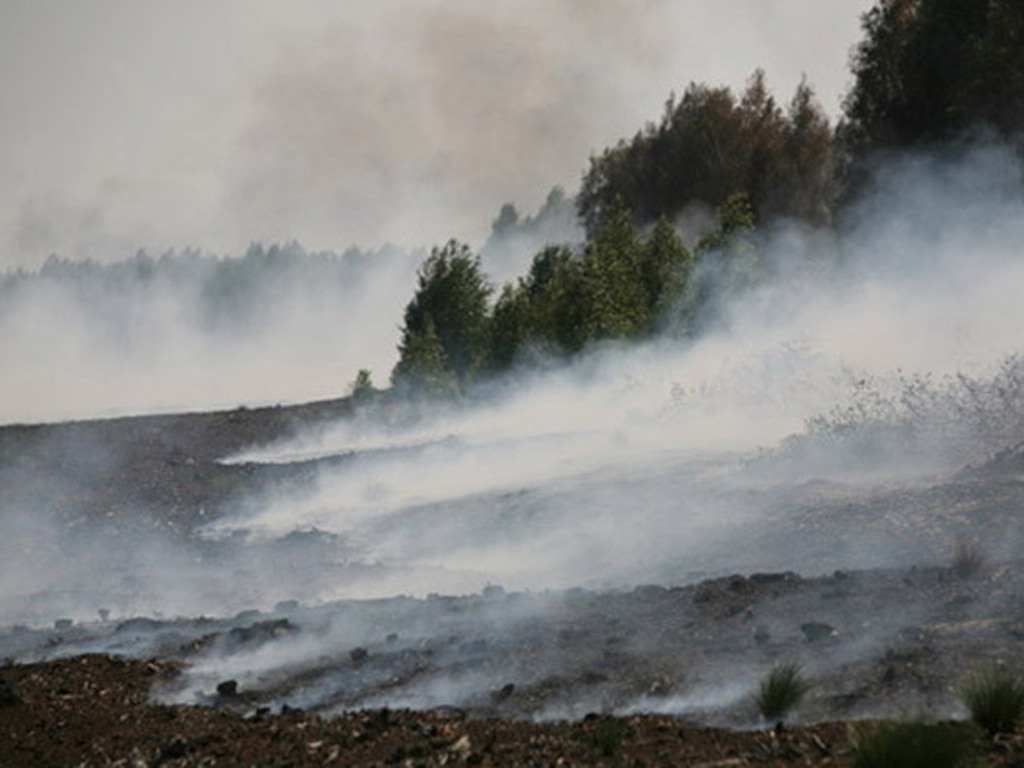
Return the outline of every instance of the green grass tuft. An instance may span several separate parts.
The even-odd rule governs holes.
[[[800,665],[790,662],[786,662],[775,665],[760,683],[753,699],[764,720],[777,720],[782,718],[792,709],[800,704],[810,689],[810,683],[804,676]]]
[[[931,724],[916,722],[885,721],[851,726],[850,735],[854,768],[966,768],[978,764],[978,751],[975,737],[970,728],[956,724]]]
[[[994,667],[987,671],[976,674],[968,680],[962,691],[962,698],[970,713],[972,720],[990,735],[1012,732],[1024,718],[1024,680],[1018,675],[1004,668]]]

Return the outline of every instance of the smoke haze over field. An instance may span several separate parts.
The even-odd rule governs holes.
[[[846,84],[845,65],[865,2],[673,2],[428,2],[236,2],[158,4],[108,0],[88,5],[11,0],[0,9],[0,269],[39,268],[50,255],[107,263],[186,247],[240,256],[251,242],[291,242],[340,253],[353,242],[370,249],[390,242],[428,248],[453,236],[481,245],[502,202],[513,201],[524,213],[537,209],[553,184],[574,192],[589,156],[657,117],[668,95],[697,80],[740,88],[755,67],[765,67],[769,83],[783,100],[806,73],[833,115]],[[296,285],[268,301],[263,318],[239,335],[212,335],[196,319],[195,294],[164,285],[122,290],[111,301],[38,286],[0,308],[0,423],[293,401],[341,395],[361,367],[383,384],[393,363],[401,308],[411,295],[412,268],[397,273],[391,263],[353,303],[340,293],[334,303],[320,285]],[[505,279],[530,256],[511,254],[493,272]]]
[[[650,578],[668,563],[688,558],[724,562],[741,554],[708,549],[726,531],[768,519],[772,501],[744,495],[742,473],[735,476],[730,462],[802,431],[807,420],[848,403],[856,381],[918,375],[949,396],[949,408],[920,412],[912,431],[937,436],[906,449],[895,432],[856,460],[838,446],[788,468],[787,480],[881,476],[901,479],[978,460],[1020,438],[1013,432],[970,435],[966,449],[928,419],[962,420],[965,434],[976,409],[996,408],[983,416],[1019,425],[1024,399],[1014,394],[990,405],[982,388],[956,390],[957,372],[991,378],[1001,360],[1020,351],[1024,322],[1017,289],[1024,277],[1018,244],[1024,241],[1024,204],[1020,161],[1001,147],[980,147],[949,161],[910,156],[893,164],[853,213],[851,229],[832,247],[803,232],[783,231],[768,236],[763,246],[777,278],[728,304],[717,327],[691,344],[659,340],[643,346],[598,350],[568,370],[534,374],[512,384],[499,402],[395,429],[375,421],[342,423],[334,432],[237,457],[241,461],[284,462],[355,451],[365,456],[324,474],[302,494],[260,500],[240,518],[219,527],[273,537],[310,527],[357,541],[371,561],[439,569],[443,579],[473,562],[492,570],[468,575],[471,584],[489,576],[522,588]],[[744,555],[762,567],[813,567],[766,548]],[[819,262],[821,247],[848,254],[846,261],[828,267]],[[892,554],[882,543],[862,552],[879,564]],[[883,415],[884,403],[862,414],[862,424]]]
[[[309,248],[341,250],[354,243],[370,248],[390,241],[420,247],[454,236],[481,243],[499,206],[507,200],[532,211],[554,183],[573,191],[590,155],[657,117],[668,94],[696,80],[739,88],[755,67],[763,67],[775,92],[785,100],[805,73],[833,116],[847,82],[846,61],[868,0],[744,0],[724,5],[703,0],[512,2],[321,2],[183,2],[172,4],[110,0],[90,3],[8,0],[0,11],[0,267],[37,266],[54,251],[65,257],[124,258],[140,247],[155,252],[187,246],[238,254],[252,241],[300,241]]]
[[[146,512],[130,508],[98,534],[61,530],[31,506],[11,505],[0,524],[0,625],[24,622],[40,628],[61,616],[80,621],[52,645],[32,647],[33,632],[7,633],[10,642],[40,656],[100,650],[151,657],[158,647],[195,650],[170,700],[218,702],[210,693],[228,675],[249,692],[264,686],[274,706],[299,704],[329,712],[356,706],[418,707],[495,702],[494,691],[531,689],[559,676],[594,681],[567,688],[567,703],[529,711],[538,718],[578,716],[591,709],[687,713],[696,708],[733,708],[780,651],[811,662],[813,675],[845,680],[852,665],[866,665],[865,680],[878,681],[905,637],[938,638],[934,600],[953,611],[942,627],[968,627],[1020,591],[962,602],[955,597],[970,588],[943,568],[851,575],[837,571],[949,564],[949,551],[964,528],[995,561],[1019,556],[1018,482],[949,482],[949,472],[1019,441],[1024,422],[1024,364],[998,365],[1022,348],[1024,263],[1024,170],[1019,157],[999,146],[984,145],[936,156],[892,157],[833,234],[778,225],[758,232],[765,281],[727,291],[700,337],[597,347],[563,367],[530,370],[455,410],[431,404],[425,416],[392,404],[241,455],[221,457],[220,468],[270,481],[243,485],[209,524],[200,509],[186,534],[149,533],[130,524]],[[711,685],[689,675],[708,666],[702,657],[680,677],[681,696],[655,699],[633,690],[616,704],[594,698],[593,685],[656,651],[676,666],[704,625],[729,628]],[[812,586],[780,620],[776,603],[748,601],[755,578],[705,581],[690,592],[638,585],[680,585],[734,573],[753,574],[783,602],[801,580],[778,571],[835,575]],[[652,593],[667,599],[658,615],[595,616],[600,633],[578,635],[578,602],[650,604]],[[376,321],[396,291],[387,274],[372,267],[352,311]],[[269,324],[263,344],[249,347],[274,359],[317,322]],[[850,610],[862,582],[891,580],[884,612],[871,598]],[[836,410],[845,433],[803,433],[807,419]],[[130,616],[233,616],[212,641],[210,618],[160,623]],[[922,382],[903,416],[897,371]],[[47,477],[28,464],[29,488],[63,482],[63,466]],[[853,395],[862,382],[881,382],[862,411]],[[283,319],[309,310],[300,299],[275,307]],[[183,478],[210,470],[174,456]],[[936,587],[931,608],[918,602],[926,578]],[[237,363],[243,376],[257,370],[258,355]],[[578,586],[607,591],[597,595],[557,591]],[[974,431],[976,423],[1006,425],[1007,431]],[[102,609],[117,622],[85,623]],[[862,426],[870,433],[862,451],[855,438]],[[811,645],[815,627],[830,637]],[[872,701],[857,715],[878,715]],[[197,329],[192,317],[174,331]]]

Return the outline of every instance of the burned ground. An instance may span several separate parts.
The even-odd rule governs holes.
[[[734,532],[734,547],[749,554],[744,568],[723,574],[706,567],[628,588],[510,591],[495,585],[474,594],[351,600],[287,600],[226,615],[97,615],[90,619],[0,620],[0,705],[4,730],[0,758],[4,765],[395,764],[572,764],[843,765],[849,760],[844,720],[912,716],[963,719],[958,688],[967,673],[994,663],[1020,667],[1024,655],[1024,563],[1012,555],[1024,488],[1021,458],[1011,451],[973,469],[910,483],[805,483],[778,490],[780,514]],[[271,409],[0,430],[4,507],[50,514],[63,529],[115,536],[127,529],[160,531],[212,561],[230,556],[231,542],[198,541],[193,532],[254,488],[306,482],[319,462],[274,465],[220,464],[217,459],[292,432],[346,405],[326,403],[312,410]],[[777,661],[799,661],[815,686],[782,734],[759,722],[749,697],[759,678]],[[268,569],[294,558],[328,568],[345,544],[308,531],[291,538]],[[902,564],[883,567],[866,556],[862,567],[830,568],[875,539],[904,554]],[[799,550],[799,570],[774,569],[757,555],[782,541]],[[986,749],[992,764],[1014,764],[1024,758],[1021,745],[1012,737]],[[958,558],[957,545],[974,549],[976,560]]]

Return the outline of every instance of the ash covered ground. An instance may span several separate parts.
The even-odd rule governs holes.
[[[507,437],[465,429],[432,435],[405,427],[391,442],[359,437],[344,451],[336,434],[294,442],[325,425],[360,421],[348,400],[304,406],[0,429],[5,530],[0,634],[7,764],[109,764],[135,758],[155,764],[198,764],[214,753],[223,764],[255,762],[252,744],[271,730],[284,734],[257,753],[273,763],[278,748],[294,762],[358,764],[395,760],[548,764],[560,756],[586,763],[601,761],[608,715],[620,718],[625,753],[649,764],[733,760],[730,764],[843,764],[845,731],[827,724],[768,738],[749,695],[776,661],[798,661],[815,683],[812,696],[789,720],[802,725],[891,716],[965,717],[957,689],[969,672],[996,663],[1020,665],[1024,649],[1024,564],[1018,557],[1018,519],[1024,499],[1024,457],[1012,449],[971,466],[896,476],[852,470],[814,478],[794,471],[792,453],[672,452],[620,433],[583,463],[551,468],[568,446],[594,442],[594,436],[552,431],[509,454]],[[465,473],[467,492],[442,494],[430,481],[441,466]],[[1008,741],[994,761],[1012,759],[1019,747]],[[321,739],[302,734],[327,728]]]

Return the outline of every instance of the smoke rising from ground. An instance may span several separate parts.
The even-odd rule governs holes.
[[[205,526],[198,541],[134,534],[116,542],[60,533],[30,513],[5,518],[1,620],[43,621],[113,607],[116,619],[137,613],[229,615],[247,606],[268,610],[280,599],[301,600],[301,629],[262,644],[231,646],[231,636],[200,651],[172,699],[191,701],[231,674],[247,686],[283,686],[282,700],[312,707],[423,706],[480,701],[511,679],[528,690],[555,675],[584,675],[606,649],[549,667],[487,668],[487,651],[536,642],[555,648],[560,638],[537,618],[564,616],[641,584],[675,585],[733,573],[796,571],[806,576],[861,569],[948,563],[954,540],[945,516],[957,512],[957,497],[883,491],[931,487],[933,478],[1002,450],[1013,434],[976,429],[978,415],[1020,425],[1024,397],[986,398],[1021,382],[1017,363],[1024,317],[1015,293],[1024,275],[1019,256],[1024,208],[1020,159],[999,146],[981,146],[940,157],[910,156],[892,161],[834,238],[783,226],[764,233],[760,248],[773,279],[752,289],[734,288],[701,338],[597,348],[570,366],[526,374],[463,409],[366,410],[355,418],[223,460],[237,470],[306,467],[309,473],[234,500],[234,512]],[[919,619],[912,601],[880,615],[869,594],[826,601],[843,583],[837,575],[814,586],[812,619],[827,611],[864,617],[833,654],[809,652],[817,675],[876,657]],[[638,692],[622,709],[675,713],[734,706],[761,673],[754,661],[731,659],[678,695],[653,702]],[[995,560],[1015,557],[1021,543],[1014,515],[971,529]],[[668,651],[641,631],[620,642],[613,653],[676,658],[678,635]],[[577,699],[533,713],[539,717],[575,716],[610,705],[584,690]],[[750,624],[735,614],[744,643],[762,622],[771,638],[800,630],[757,610]],[[148,654],[153,633],[136,638],[125,628],[98,646]],[[383,662],[359,667],[349,649],[373,643]],[[613,590],[609,597],[545,591],[577,586]],[[479,594],[456,605],[440,597],[412,600],[396,595]],[[808,595],[800,593],[786,611],[806,622]],[[866,577],[897,590],[901,575],[881,572]],[[988,504],[968,487],[965,515]],[[494,599],[496,585],[534,594]],[[335,599],[397,598],[381,602],[333,604]],[[480,636],[493,644],[481,650],[460,639]],[[199,623],[180,630],[190,637],[211,630]],[[41,551],[50,555],[45,571],[33,566]],[[699,616],[702,604],[691,595],[685,604]],[[909,398],[901,385],[924,380]],[[983,610],[974,604],[964,607],[964,620]],[[392,652],[383,638],[397,633]]]
[[[1006,446],[1007,432],[985,432],[985,423],[1019,424],[1022,398],[976,403],[976,393],[1003,391],[1017,374],[999,364],[1020,349],[1021,308],[1015,290],[1024,276],[1018,252],[1024,211],[1019,161],[1000,147],[984,146],[945,160],[912,157],[890,167],[878,191],[864,199],[836,243],[792,228],[766,234],[762,248],[776,279],[732,298],[703,337],[691,342],[663,339],[635,347],[599,347],[570,367],[524,375],[487,400],[453,412],[435,408],[424,414],[375,410],[277,446],[225,459],[233,463],[287,464],[331,457],[309,483],[287,485],[238,500],[236,514],[208,527],[210,539],[271,547],[296,534],[327,542],[326,559],[338,565],[296,572],[294,589],[304,600],[478,590],[489,582],[516,588],[622,585],[687,579],[689,574],[760,568],[829,571],[841,563],[807,550],[797,563],[789,544],[754,546],[764,526],[771,527],[792,503],[788,485],[818,479],[905,478],[981,460]],[[884,566],[904,548],[866,531],[861,546],[848,549],[842,567]],[[898,378],[929,377],[936,392],[957,371],[981,384],[907,401]],[[46,579],[84,585],[94,559],[93,543],[71,551],[66,570],[53,570]],[[208,576],[204,609],[214,612],[219,601],[238,608],[231,579]],[[250,345],[248,355],[268,354],[268,370],[277,369],[282,341],[313,322],[270,332],[268,346]],[[287,595],[291,584],[285,576],[261,599],[258,579],[246,579],[246,598],[263,606]],[[776,448],[820,416],[816,433],[787,444],[778,461],[749,463],[759,450]],[[45,527],[20,530],[28,518],[13,516],[11,541],[49,541]],[[368,290],[352,311],[377,317],[373,302],[394,289],[386,280],[384,291]],[[308,308],[309,294],[284,306],[284,316]],[[172,377],[167,392],[181,398],[190,392]],[[859,427],[879,427],[871,439],[857,443]],[[180,610],[181,600],[167,606],[157,596],[153,610]],[[919,557],[934,557],[933,543],[922,542]],[[254,360],[241,359],[241,374],[250,376]],[[68,302],[51,299],[47,307],[68,310]],[[738,532],[749,537],[750,546],[736,547]],[[864,401],[865,381],[878,389]],[[930,410],[906,406],[934,402]]]
[[[369,421],[346,423],[315,438],[238,457],[238,461],[281,462],[353,451],[365,453],[353,462],[324,472],[317,485],[300,498],[273,499],[232,524],[265,536],[309,526],[358,541],[371,561],[472,569],[471,580],[484,578],[480,566],[517,588],[633,580],[652,576],[669,562],[682,563],[691,552],[696,570],[730,554],[709,547],[708,540],[772,515],[771,494],[748,499],[745,472],[735,461],[802,432],[810,421],[852,401],[859,381],[919,376],[936,387],[959,372],[985,383],[1020,346],[1021,312],[1015,291],[1024,275],[1018,253],[1024,209],[1018,160],[1001,148],[986,145],[947,160],[910,157],[886,171],[879,192],[854,209],[853,224],[824,255],[820,239],[792,230],[768,236],[762,247],[776,280],[735,297],[708,334],[690,344],[661,340],[641,347],[599,349],[570,369],[529,376],[510,384],[499,402],[392,428]],[[909,456],[894,429],[885,439],[900,448],[854,458],[837,440],[830,451],[818,444],[813,462],[788,467],[787,480],[852,479],[866,473],[894,478],[949,469],[1006,447],[1007,433],[970,433],[967,423],[983,408],[1004,408],[1003,421],[1018,417],[1021,399],[982,404],[971,401],[978,388],[948,389],[946,406],[922,413],[909,426],[934,440],[920,439]],[[963,443],[949,444],[939,419],[961,420]],[[758,551],[759,564],[783,567],[792,552]],[[878,395],[899,401],[900,391]]]

